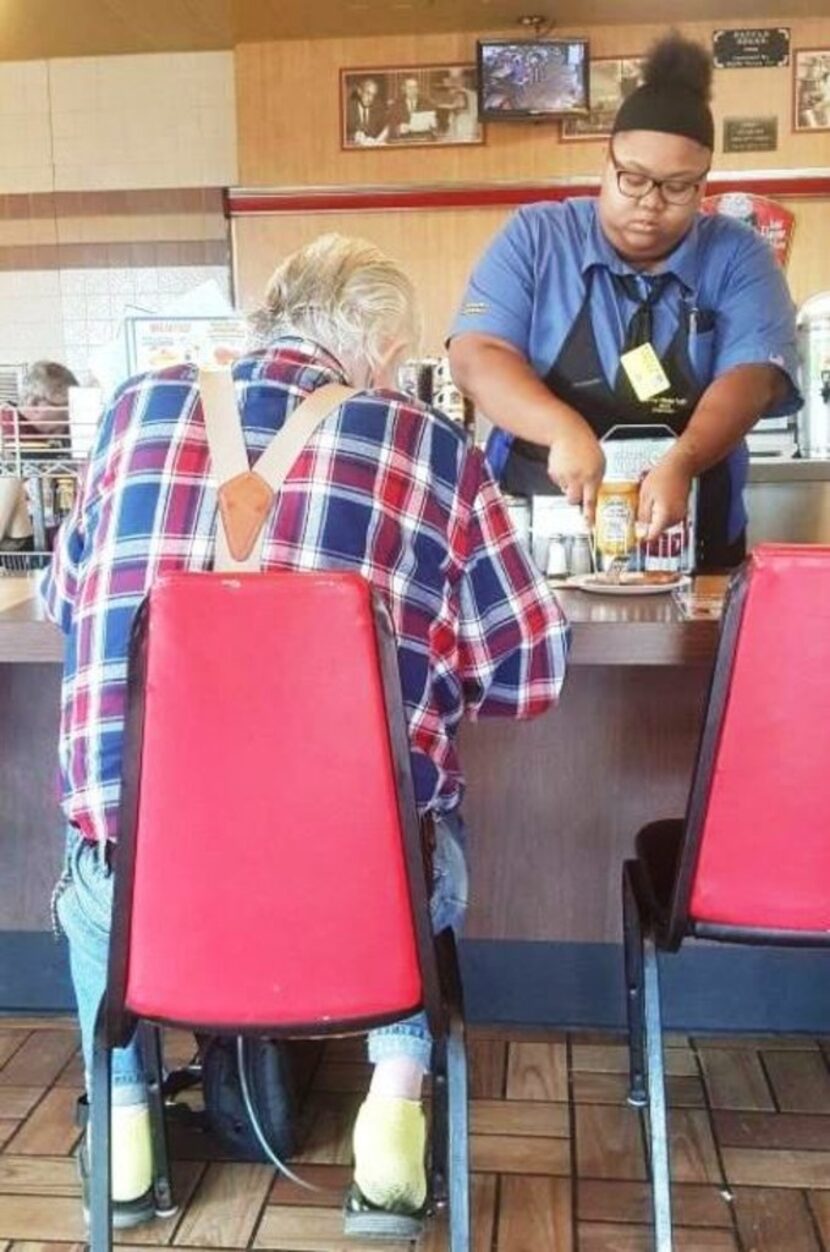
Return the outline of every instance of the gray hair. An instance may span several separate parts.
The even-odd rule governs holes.
[[[267,288],[264,306],[251,317],[251,328],[260,346],[268,346],[281,336],[294,335],[313,341],[328,350],[345,366],[362,360],[377,368],[391,344],[400,339],[409,354],[417,353],[420,337],[420,319],[414,285],[399,265],[368,241],[331,233],[321,236],[285,258],[272,275]]]
[[[21,391],[21,405],[42,405],[56,407],[66,407],[68,403],[68,391],[69,387],[78,385],[78,380],[70,370],[60,363],[48,360],[35,361],[27,370]]]

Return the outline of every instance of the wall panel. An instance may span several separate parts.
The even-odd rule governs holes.
[[[414,278],[424,311],[424,349],[429,354],[441,353],[443,340],[473,262],[511,212],[502,208],[474,208],[294,214],[237,218],[233,224],[236,294],[241,305],[248,310],[259,304],[269,275],[282,256],[328,230],[367,238],[398,259]],[[788,274],[791,290],[798,304],[817,291],[830,290],[830,205],[825,201],[784,201],[798,215]]]
[[[598,172],[604,145],[596,143],[559,143],[557,123],[490,124],[483,146],[340,151],[339,72],[341,68],[472,61],[475,53],[475,36],[467,32],[452,35],[394,36],[366,39],[299,40],[239,45],[236,50],[240,180],[245,186],[467,182],[494,180],[526,181]],[[791,135],[792,85],[789,69],[715,71],[714,99],[719,147],[724,116],[777,116],[780,148],[776,153],[715,156],[719,168],[830,167],[830,131]],[[638,55],[665,27],[640,25],[556,30],[556,34],[588,34],[593,56]],[[793,47],[830,46],[830,14],[826,17],[780,22],[791,29]],[[709,45],[713,24],[680,24],[683,31]],[[723,21],[723,27],[747,24]],[[776,25],[772,18],[758,24]]]

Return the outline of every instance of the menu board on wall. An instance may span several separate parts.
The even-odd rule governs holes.
[[[175,364],[192,363],[200,366],[229,364],[243,354],[247,340],[247,327],[243,317],[181,317],[141,316],[126,319],[127,334],[128,368],[131,374],[167,368]]]
[[[790,49],[790,32],[788,28],[744,28],[742,29],[716,30],[713,35],[713,58],[715,67],[721,69],[782,67],[789,65]]]

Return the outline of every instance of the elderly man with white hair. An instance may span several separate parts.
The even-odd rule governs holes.
[[[352,569],[367,575],[390,609],[395,628],[418,807],[434,818],[436,833],[433,921],[437,928],[460,925],[468,893],[463,828],[458,812],[463,785],[454,736],[464,712],[529,718],[554,704],[564,676],[567,628],[557,604],[521,549],[482,455],[457,424],[395,388],[396,364],[418,344],[418,318],[412,284],[397,266],[370,244],[329,234],[284,260],[274,274],[255,324],[262,346],[233,366],[247,450],[256,458],[304,398],[326,383],[348,384],[359,391],[323,420],[291,468],[266,524],[262,569]],[[133,617],[146,591],[161,572],[212,568],[218,507],[195,368],[183,365],[130,380],[117,393],[103,418],[81,497],[62,531],[42,593],[48,611],[69,636],[63,693],[61,748],[64,808],[69,824],[67,867],[53,898],[56,917],[68,938],[86,1065],[89,1070],[95,1012],[104,990],[121,767],[128,642]],[[431,1043],[425,1019],[420,1015],[370,1034],[368,1054],[376,1067],[355,1127],[355,1183],[346,1222],[351,1234],[372,1234],[372,1216],[381,1215],[387,1235],[416,1233],[426,1198],[421,1084],[430,1063]],[[113,1058],[113,1186],[116,1224],[135,1225],[153,1215],[147,1104],[142,1067],[134,1045]]]

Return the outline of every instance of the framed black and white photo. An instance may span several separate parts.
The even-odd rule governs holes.
[[[382,147],[441,146],[483,143],[483,133],[478,111],[476,66],[471,64],[342,69],[340,75],[341,122],[341,146],[345,149],[362,149]]]
[[[561,124],[561,138],[565,141],[578,141],[601,140],[609,138],[616,113],[621,103],[641,82],[642,58],[634,57],[619,58],[593,58],[590,63],[589,73],[590,83],[590,109],[587,115],[564,118]]]
[[[830,130],[830,48],[795,50],[793,54],[793,127],[795,131]]]

